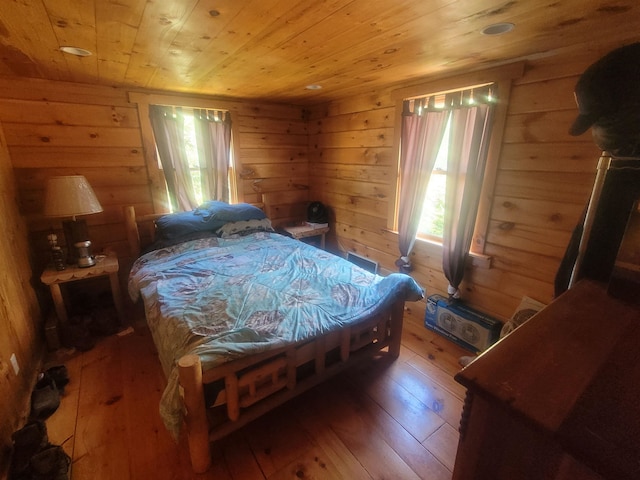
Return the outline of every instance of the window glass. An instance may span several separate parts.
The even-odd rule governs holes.
[[[207,172],[206,167],[201,167],[198,151],[195,128],[194,111],[192,108],[184,107],[180,107],[180,111],[173,114],[176,115],[181,115],[183,120],[183,139],[188,171],[191,182],[191,192],[197,204],[201,204],[210,199],[204,198],[203,185]],[[227,179],[228,187],[231,192],[234,183],[232,180],[234,173],[233,147],[229,150],[229,169]],[[157,166],[160,170],[164,170],[159,155],[156,149]],[[165,187],[168,193],[168,184],[165,183]]]
[[[193,111],[184,109],[183,111],[184,123],[184,134],[185,150],[187,158],[188,166],[192,183],[193,194],[198,204],[203,203],[205,199],[203,198],[201,172],[199,162],[195,133],[195,127],[193,115]]]
[[[422,215],[418,229],[418,236],[432,241],[441,242],[442,240],[444,224],[444,212],[446,185],[447,161],[450,127],[450,121],[449,119],[443,138],[429,182],[423,205]]]
[[[486,118],[468,117],[460,111],[466,112],[476,104],[493,105],[497,99],[495,95],[497,87],[496,83],[486,83],[403,100],[402,116],[415,119],[401,125],[410,129],[406,139],[408,147],[416,150],[408,152],[410,168],[421,171],[433,162],[427,158],[421,159],[416,157],[434,152],[436,156],[427,184],[409,182],[407,188],[419,188],[418,194],[423,196],[422,204],[415,206],[412,216],[417,216],[418,222],[416,237],[442,244],[445,224],[445,202],[454,200],[459,201],[463,198],[468,198],[464,191],[478,191],[474,183],[466,185],[468,179],[464,172],[467,168],[460,163],[469,161],[476,162],[485,154],[485,160],[481,160],[483,170],[487,152],[472,151],[486,147],[491,130],[491,122],[485,131],[484,126],[478,127],[480,120],[492,122]],[[416,118],[444,111],[448,113],[441,144],[432,146],[423,144],[410,136],[423,136],[423,142],[432,141],[427,138],[434,138],[433,132],[440,127],[437,121],[418,122]],[[464,132],[458,131],[455,135],[465,142],[470,142],[468,146],[471,150],[465,153],[456,145],[451,145],[452,132],[454,128],[465,128]],[[451,179],[455,180],[455,191],[447,197],[447,183],[452,186]],[[475,180],[484,176],[482,171],[476,173]],[[463,205],[451,205],[449,209],[463,208]],[[459,119],[463,122],[456,127],[454,119]],[[483,113],[478,115],[491,115],[485,108]],[[455,158],[469,154],[469,158]],[[409,193],[405,198],[410,199],[413,194]],[[452,229],[458,229],[458,225],[452,225]],[[404,187],[400,184],[401,193]]]

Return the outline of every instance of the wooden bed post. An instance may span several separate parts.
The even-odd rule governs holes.
[[[233,421],[237,421],[240,415],[239,394],[238,378],[235,372],[231,372],[225,376],[225,385],[227,409],[228,418]]]
[[[193,469],[196,473],[202,473],[207,471],[211,465],[211,458],[209,440],[209,430],[203,390],[201,362],[198,355],[185,355],[178,362],[179,381],[184,390],[184,403],[186,410],[185,420],[187,431],[190,456]]]
[[[341,361],[346,363],[349,359],[351,342],[351,326],[347,326],[341,331],[340,352]]]
[[[137,258],[140,253],[140,241],[139,232],[137,227],[135,210],[133,206],[125,206],[123,209],[127,239],[130,247],[130,253],[133,259]]]
[[[391,356],[395,358],[399,357],[400,351],[403,326],[404,305],[404,301],[396,301],[391,308],[390,331],[390,341],[388,351]]]

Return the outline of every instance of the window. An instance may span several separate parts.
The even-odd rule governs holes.
[[[451,140],[451,126],[453,116],[449,115],[446,120],[443,136],[436,150],[437,151],[422,204],[422,210],[416,236],[438,243],[442,243],[444,233],[445,205],[447,178],[456,173],[455,163],[459,159],[449,155],[449,147]],[[471,86],[461,90],[444,94],[436,94],[425,97],[418,107],[418,115],[423,114],[427,109],[426,102],[431,101],[431,108],[451,111],[457,108],[474,105],[483,102],[490,104],[496,103],[496,87],[493,83],[488,85]],[[450,186],[453,180],[460,189],[464,188],[465,175],[458,173],[456,179],[449,179]],[[485,135],[489,136],[491,131],[487,131]],[[479,174],[484,176],[484,169]],[[416,100],[413,98],[414,110]]]
[[[157,153],[165,179],[167,192],[172,211],[194,209],[205,200],[214,200],[229,201],[232,181],[232,163],[231,126],[230,116],[228,112],[218,110],[196,109],[158,105],[149,105],[150,117]]]
[[[223,200],[232,203],[237,202],[241,193],[237,191],[240,186],[236,180],[237,173],[234,164],[238,157],[232,137],[237,137],[236,126],[231,120],[232,111],[237,110],[237,103],[211,98],[129,92],[129,101],[138,105],[138,112],[143,141],[145,162],[150,180],[150,189],[154,212],[189,210],[209,199]]]
[[[200,159],[201,154],[198,149],[198,143],[196,135],[196,121],[194,116],[201,111],[187,107],[179,108],[179,113],[183,118],[183,137],[187,169],[194,200],[198,205],[207,200],[212,199],[210,193],[211,189],[207,187],[208,178],[211,174],[206,166],[206,161]],[[231,191],[234,183],[234,167],[233,148],[229,149],[229,162],[226,177],[219,179],[226,184],[222,187],[224,191]],[[212,111],[210,115],[215,115],[216,119],[222,121],[225,112],[219,111]],[[156,148],[158,159],[158,169],[163,168],[159,153]],[[231,144],[233,141],[233,137],[231,137]]]
[[[519,63],[486,72],[440,80],[428,85],[412,87],[393,93],[397,100],[396,145],[399,159],[395,211],[395,228],[398,232],[399,259],[397,263],[402,271],[411,271],[410,253],[417,238],[429,240],[442,246],[443,272],[450,282],[449,294],[458,295],[457,288],[464,274],[465,262],[469,252],[482,254],[490,207],[489,200],[495,175],[511,79],[522,75],[523,65]]]
[[[474,216],[472,205],[476,204],[481,189],[474,184],[481,185],[492,124],[493,108],[497,98],[495,83],[478,85],[459,90],[403,100],[400,154],[400,173],[399,230],[408,230],[407,235],[416,236],[442,243],[445,239],[445,230],[452,231],[462,221],[466,223],[467,213],[463,216],[456,212],[463,211],[461,204],[465,201]],[[470,220],[471,229],[474,223]]]

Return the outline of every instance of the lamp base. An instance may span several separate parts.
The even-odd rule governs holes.
[[[67,264],[74,265],[78,263],[79,257],[78,250],[74,245],[78,242],[88,241],[88,228],[85,220],[81,219],[82,220],[66,220],[62,222],[67,251]]]
[[[87,268],[95,265],[96,263],[95,258],[92,256],[82,256],[84,257],[79,257],[78,262],[78,267],[85,268]]]

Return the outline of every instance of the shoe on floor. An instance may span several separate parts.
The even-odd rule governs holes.
[[[30,460],[36,453],[49,445],[46,424],[40,420],[33,420],[26,423],[23,427],[12,434],[13,447],[13,451],[9,473],[9,479],[14,480],[30,478]]]
[[[54,382],[61,395],[64,394],[64,387],[68,384],[70,380],[68,374],[67,367],[63,365],[59,365],[48,368],[45,372],[46,375],[49,375]]]
[[[37,382],[31,395],[31,419],[47,420],[58,408],[60,404],[60,393],[53,378],[48,373],[41,373]]]
[[[69,468],[72,460],[60,446],[51,445],[36,453],[31,459],[30,464],[33,480],[68,480],[69,476]]]

